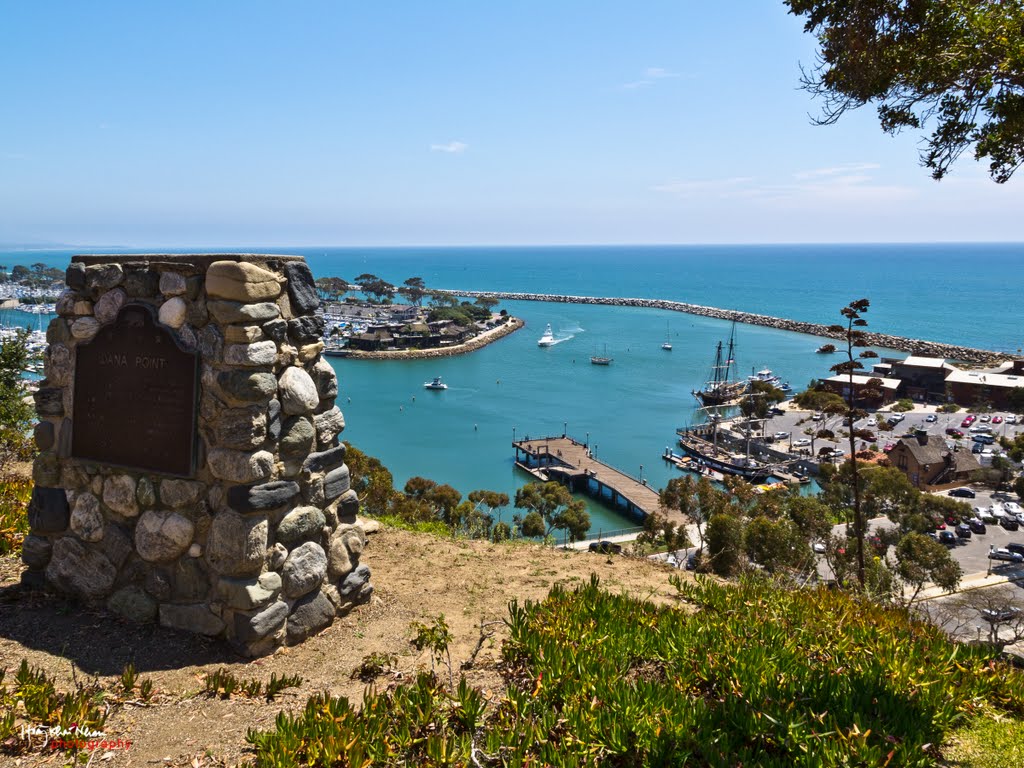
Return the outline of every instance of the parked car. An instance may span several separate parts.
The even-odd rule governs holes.
[[[988,423],[991,421],[991,417],[987,414],[985,415],[980,416],[979,421],[982,423]]]
[[[1003,504],[1003,509],[1008,513],[1015,516],[1019,516],[1022,512],[1022,508],[1017,502],[1011,501],[1004,501]]]
[[[685,565],[686,570],[694,571],[697,567],[698,562],[700,555],[700,551],[689,554],[686,560]]]
[[[1005,424],[1017,424],[1019,421],[1019,417],[1016,415],[1010,415],[1005,418]]]
[[[976,416],[968,414],[964,419],[961,425],[965,427],[970,427],[976,420]]]
[[[952,531],[946,530],[940,530],[938,536],[938,541],[947,546],[955,546],[957,542],[957,537]]]
[[[824,417],[822,413],[814,413],[811,417],[813,421],[819,421],[823,420]]]
[[[991,423],[994,424],[1001,424],[1003,421],[1003,417],[998,415],[992,417]]]
[[[949,496],[963,498],[976,498],[976,492],[966,487],[952,488],[948,493]]]
[[[980,454],[984,449],[984,444],[981,442],[972,442],[972,454]]]
[[[1012,516],[1004,514],[999,521],[1000,525],[1006,530],[1011,531],[1015,531],[1019,530],[1019,524],[1016,518]]]
[[[808,438],[799,438],[801,439],[794,440],[792,444],[794,448],[795,447],[807,447],[811,445],[811,440]]]
[[[889,421],[894,424],[897,424],[901,422],[905,419],[905,415],[901,413],[894,413],[889,416]]]
[[[606,554],[620,554],[622,551],[622,546],[607,540],[601,540],[603,541],[591,542],[589,546],[589,551],[592,552]]]
[[[779,431],[774,434],[774,440],[783,440],[789,437],[791,433],[784,431]]]
[[[1017,617],[1020,613],[1019,609],[1015,607],[1009,607],[1001,609],[983,609],[981,612],[981,618],[986,621],[992,623],[1002,623],[1011,621]]]
[[[956,525],[955,529],[955,533],[958,538],[964,539],[968,539],[972,537],[972,528],[966,523],[961,523]]]
[[[1012,542],[1007,544],[1005,548],[1009,551],[1015,553],[1020,554],[1024,557],[1024,544],[1019,543],[1015,542]]]
[[[935,414],[928,414],[925,420],[925,421],[929,423],[933,423],[937,421],[937,415]]]
[[[1004,548],[999,548],[993,550],[988,553],[988,559],[1014,563],[1020,563],[1024,562],[1024,555],[1010,551]]]
[[[967,523],[973,533],[981,535],[988,533],[985,523],[980,519],[976,518],[972,518]]]
[[[951,436],[955,438],[963,438],[964,434],[961,430],[954,428],[950,427],[945,430],[946,434]]]

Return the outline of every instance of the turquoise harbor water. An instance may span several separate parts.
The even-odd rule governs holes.
[[[676,473],[659,458],[673,442],[675,428],[696,419],[691,391],[706,377],[718,339],[728,336],[728,322],[665,311],[508,301],[501,306],[526,320],[528,327],[473,354],[437,360],[396,362],[331,359],[339,374],[347,441],[378,457],[393,471],[398,487],[415,474],[451,484],[464,493],[482,487],[511,493],[528,478],[513,468],[511,438],[568,433],[595,446],[596,456],[636,476],[659,488]],[[868,297],[873,302],[867,318],[875,331],[1013,352],[1024,345],[1017,295],[1024,280],[1024,245],[858,246],[479,248],[433,249],[272,249],[306,256],[315,274],[351,278],[368,271],[396,283],[421,275],[429,287],[665,298],[824,323],[837,321],[839,308],[854,298]],[[768,366],[799,389],[814,377],[825,375],[833,359],[813,354],[821,339],[764,328],[738,325],[736,358],[741,373]],[[7,265],[41,262],[64,267],[73,251],[33,251],[0,253]],[[594,531],[623,527],[629,523],[614,513],[591,504]],[[547,323],[568,340],[546,349],[535,346]],[[589,356],[605,349],[615,362],[608,368],[590,365]],[[442,392],[423,390],[423,382],[441,375],[450,387]],[[0,324],[16,318],[22,326],[34,316],[5,312]],[[661,350],[668,326],[675,349]],[[267,252],[254,246],[240,251]]]

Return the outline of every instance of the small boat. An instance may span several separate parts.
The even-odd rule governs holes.
[[[595,365],[608,366],[613,362],[613,358],[607,356],[606,344],[602,355],[595,355],[590,357],[590,362]]]
[[[769,369],[766,368],[753,374],[747,378],[749,389],[754,382],[764,382],[777,389],[785,393],[791,392],[792,388],[788,382],[783,382],[780,377],[776,375]]]
[[[447,384],[443,383],[441,377],[435,377],[432,381],[424,383],[424,388],[434,390],[445,390],[449,387]]]
[[[542,336],[537,343],[538,347],[547,347],[555,345],[557,341],[553,335],[551,324],[549,322]]]
[[[666,333],[666,340],[661,346],[662,350],[671,351],[673,347],[670,340],[670,332],[667,324]]]

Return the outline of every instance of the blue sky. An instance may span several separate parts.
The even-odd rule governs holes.
[[[869,107],[828,128],[810,124],[818,105],[798,87],[799,66],[814,64],[814,44],[779,0],[675,1],[359,2],[60,2],[4,2],[0,39],[0,74],[4,104],[0,121],[0,241],[180,247],[209,246],[832,242],[1024,240],[1024,178],[997,186],[968,158],[941,184],[917,164],[917,136],[886,137]]]

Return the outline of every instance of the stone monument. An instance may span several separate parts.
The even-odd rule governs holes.
[[[369,568],[359,562],[366,538],[357,520],[358,500],[349,485],[335,371],[322,356],[324,323],[310,270],[301,257],[239,254],[75,256],[66,273],[67,286],[47,331],[45,376],[36,395],[38,456],[33,467],[34,486],[23,553],[26,586],[49,586],[130,618],[226,639],[246,655],[258,655],[303,640],[372,595]]]

